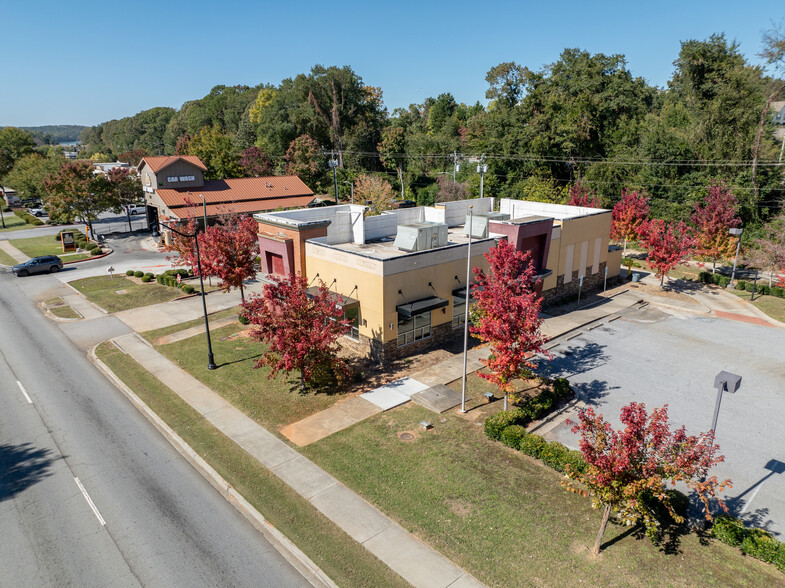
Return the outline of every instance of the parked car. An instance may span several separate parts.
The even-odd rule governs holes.
[[[33,216],[38,217],[48,216],[48,212],[45,210],[41,208],[30,208],[28,212],[33,215]]]
[[[146,209],[145,205],[137,204],[133,204],[131,205],[127,205],[126,208],[131,215],[142,214],[146,213]]]
[[[24,263],[16,265],[11,268],[13,273],[19,277],[25,277],[32,274],[41,273],[53,273],[62,269],[63,263],[61,259],[57,256],[52,255],[50,256],[42,256],[33,258]]]

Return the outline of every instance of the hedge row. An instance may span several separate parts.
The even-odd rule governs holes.
[[[719,515],[714,519],[713,532],[716,538],[729,545],[741,547],[742,553],[768,563],[773,563],[780,571],[785,572],[785,544],[778,541],[767,531],[757,528],[748,529],[741,520],[728,515]]]
[[[510,424],[526,425],[532,421],[537,420],[552,410],[559,402],[573,396],[567,378],[557,378],[552,383],[551,388],[546,388],[538,395],[522,402],[516,407],[509,411],[503,411],[512,415],[513,421],[504,423],[504,417],[500,417],[502,422],[494,424],[493,419],[504,413],[499,413],[487,419],[485,425],[487,434],[490,426],[495,432],[488,437],[498,440],[501,429]]]
[[[25,210],[19,209],[15,209],[14,214],[18,217],[23,220],[27,223],[35,226],[39,226],[44,224],[44,222],[29,213]]]
[[[756,294],[765,295],[770,295],[782,298],[785,298],[785,288],[775,286],[770,288],[767,284],[756,284],[743,280],[738,280],[735,287],[736,290],[744,290],[751,293],[754,290]],[[729,278],[720,274],[713,274],[707,271],[703,271],[699,273],[699,281],[708,284],[714,284],[723,287],[727,287],[730,282]]]

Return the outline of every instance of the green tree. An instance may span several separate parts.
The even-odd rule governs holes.
[[[285,156],[286,164],[286,174],[299,176],[307,185],[313,189],[318,180],[323,174],[321,170],[325,160],[324,156],[321,152],[317,143],[308,135],[303,135],[293,140],[288,149]]]
[[[106,175],[109,205],[116,212],[125,211],[130,233],[132,230],[131,217],[129,205],[138,203],[142,200],[143,196],[142,184],[137,174],[128,168],[113,168]]]
[[[0,130],[0,179],[4,178],[7,173],[13,168],[15,163],[21,158],[34,152],[36,147],[35,142],[30,134],[16,127],[5,127]]]
[[[405,137],[403,129],[396,127],[388,127],[382,133],[382,140],[377,146],[382,164],[388,169],[397,171],[398,176],[401,188],[402,198],[404,189],[403,170],[406,161],[405,150]]]
[[[23,200],[46,200],[47,193],[44,187],[44,180],[50,175],[58,171],[65,160],[61,157],[44,157],[36,153],[32,153],[19,158],[13,167],[6,175],[3,181],[5,185],[14,188]]]
[[[66,161],[60,169],[45,180],[44,185],[48,193],[47,203],[51,214],[59,219],[71,221],[75,219],[87,225],[93,239],[94,235],[92,224],[98,217],[99,213],[112,208],[112,201],[107,179],[102,174],[94,174],[91,164],[80,161]]]
[[[190,140],[187,147],[187,154],[198,156],[204,163],[208,170],[205,174],[205,179],[218,179],[242,177],[243,173],[239,163],[240,155],[230,137],[221,131],[218,126],[205,127],[195,134]]]

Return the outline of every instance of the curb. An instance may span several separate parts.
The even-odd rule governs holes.
[[[90,261],[100,259],[105,257],[113,253],[115,251],[111,250],[109,252],[101,254],[102,255],[88,257],[84,259],[77,260],[65,262],[63,262],[63,265],[70,265]]]
[[[105,376],[110,379],[137,409],[202,476],[260,532],[281,555],[315,588],[339,588],[336,584],[303,552],[289,539],[271,524],[240,494],[173,430],[98,358],[95,351],[100,342],[89,350],[88,357]]]

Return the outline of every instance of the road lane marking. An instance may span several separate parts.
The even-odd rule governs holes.
[[[748,507],[754,499],[759,491],[762,484],[759,484],[757,488],[754,491],[752,495],[745,503],[745,504],[741,511],[741,514],[744,514]]]
[[[17,383],[23,394],[29,403],[32,404],[32,401],[21,382],[17,380]]]
[[[82,484],[78,478],[79,477],[74,477],[75,481],[83,495],[99,521],[102,526],[107,525],[91,498]]]

